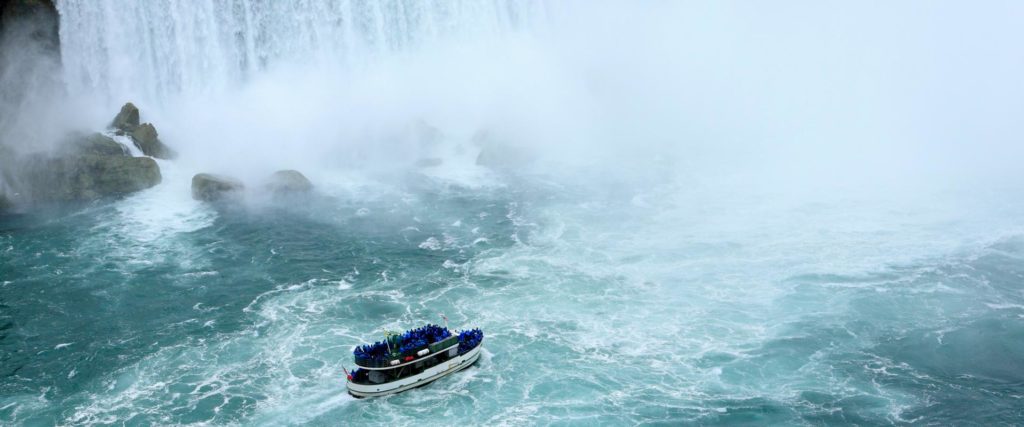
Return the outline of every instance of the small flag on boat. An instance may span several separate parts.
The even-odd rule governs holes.
[[[342,368],[345,373],[348,380],[351,381],[353,380],[353,377],[351,373],[343,366],[342,367]]]
[[[444,313],[441,313],[441,317],[443,318],[445,324],[445,328],[449,327],[448,326],[448,319]]]

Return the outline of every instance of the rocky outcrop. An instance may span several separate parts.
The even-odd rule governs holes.
[[[129,102],[122,107],[120,111],[114,119],[110,126],[125,133],[132,133],[140,124],[140,117],[138,108]]]
[[[295,170],[283,170],[278,171],[271,175],[267,185],[267,189],[276,195],[303,193],[310,192],[313,188],[312,183],[302,174]]]
[[[146,157],[132,157],[127,154],[125,147],[108,137],[101,134],[73,135],[67,138],[55,152],[5,156],[3,180],[8,196],[8,202],[23,205],[42,204],[56,202],[74,202],[89,201],[105,197],[123,195],[155,186],[162,179],[158,165],[153,159]]]
[[[126,156],[130,154],[125,147],[111,138],[99,133],[95,133],[88,135],[72,135],[62,147],[61,154],[68,155],[85,155],[108,156]]]
[[[109,196],[124,195],[151,187],[161,182],[159,167],[153,159],[145,157],[133,157],[122,155],[109,156],[105,155],[86,154],[60,157],[51,157],[40,155],[29,156],[25,161],[25,172],[21,175],[27,197],[34,202],[69,201],[87,201]]]
[[[216,175],[204,173],[201,173],[194,176],[192,180],[192,197],[197,200],[212,202],[223,200],[239,196],[244,187],[243,183],[230,177]]]
[[[135,128],[131,133],[131,137],[134,143],[145,155],[161,159],[171,159],[175,158],[177,154],[159,140],[157,131],[153,125],[149,123],[144,123]]]
[[[135,145],[144,154],[151,157],[162,159],[174,159],[178,154],[162,142],[159,138],[158,133],[154,125],[150,123],[140,123],[140,113],[138,108],[133,103],[129,102],[123,106],[110,125],[118,135],[129,135]]]

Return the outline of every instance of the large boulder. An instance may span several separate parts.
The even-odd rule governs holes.
[[[205,173],[201,173],[194,176],[192,180],[192,197],[197,200],[206,201],[218,201],[233,197],[237,197],[244,188],[244,184],[237,180],[229,177]]]
[[[159,140],[157,131],[153,125],[149,123],[144,123],[135,128],[131,133],[131,137],[136,146],[147,156],[163,159],[172,159],[176,157],[176,153]]]
[[[140,117],[138,108],[128,101],[121,109],[111,124],[112,127],[127,133],[133,132],[136,128],[140,126]]]
[[[304,193],[312,190],[313,186],[311,182],[301,173],[295,170],[283,170],[273,173],[270,178],[266,188],[276,195],[300,193]]]
[[[162,180],[158,165],[153,159],[146,157],[132,157],[127,155],[125,147],[112,139],[101,134],[73,135],[65,139],[55,152],[18,155],[9,150],[0,150],[0,192],[7,192],[9,201],[24,205],[43,203],[88,201],[104,197],[123,195],[155,186]]]
[[[30,199],[37,202],[60,201],[87,201],[109,196],[119,196],[142,190],[157,185],[162,179],[159,167],[153,159],[146,157],[133,157],[122,155],[105,155],[86,154],[61,157],[50,157],[42,155],[29,156],[25,163],[26,167],[21,180]]]
[[[62,147],[62,154],[69,155],[86,155],[109,156],[125,156],[130,155],[126,147],[107,136],[99,133],[94,133],[87,135],[74,135],[68,139]]]
[[[413,165],[418,168],[431,168],[441,166],[443,163],[443,159],[439,158],[432,157],[430,158],[422,158],[418,160]]]

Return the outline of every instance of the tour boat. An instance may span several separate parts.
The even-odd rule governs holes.
[[[386,333],[385,340],[371,345],[356,346],[353,350],[355,363],[359,368],[347,373],[347,386],[349,393],[356,397],[371,397],[392,394],[425,385],[435,380],[473,365],[479,359],[484,333],[479,329],[466,330],[454,334],[445,327],[429,324],[400,334]]]

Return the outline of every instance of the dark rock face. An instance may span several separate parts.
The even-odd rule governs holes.
[[[153,125],[149,123],[144,123],[135,128],[131,133],[131,137],[135,144],[145,155],[162,159],[171,159],[175,158],[177,154],[159,140],[157,131]]]
[[[297,171],[293,170],[278,171],[271,175],[267,188],[275,194],[280,194],[303,193],[312,190],[313,185],[304,175]]]
[[[210,202],[224,200],[231,197],[237,197],[242,190],[244,190],[244,185],[239,181],[229,177],[203,173],[194,176],[192,180],[192,197],[197,200],[206,201]]]
[[[52,137],[51,125],[41,122],[40,118],[56,112],[58,108],[53,101],[63,95],[64,85],[61,76],[59,30],[59,16],[52,0],[0,0],[0,112],[0,137],[10,146],[17,148],[15,144],[30,143],[44,135],[48,139]]]
[[[33,42],[44,43],[46,48],[53,49],[59,49],[59,14],[52,0],[0,0],[0,30],[8,30],[19,25],[26,25]]]
[[[111,124],[111,127],[118,129],[125,132],[133,132],[140,124],[139,109],[130,102],[127,102],[121,109]]]

